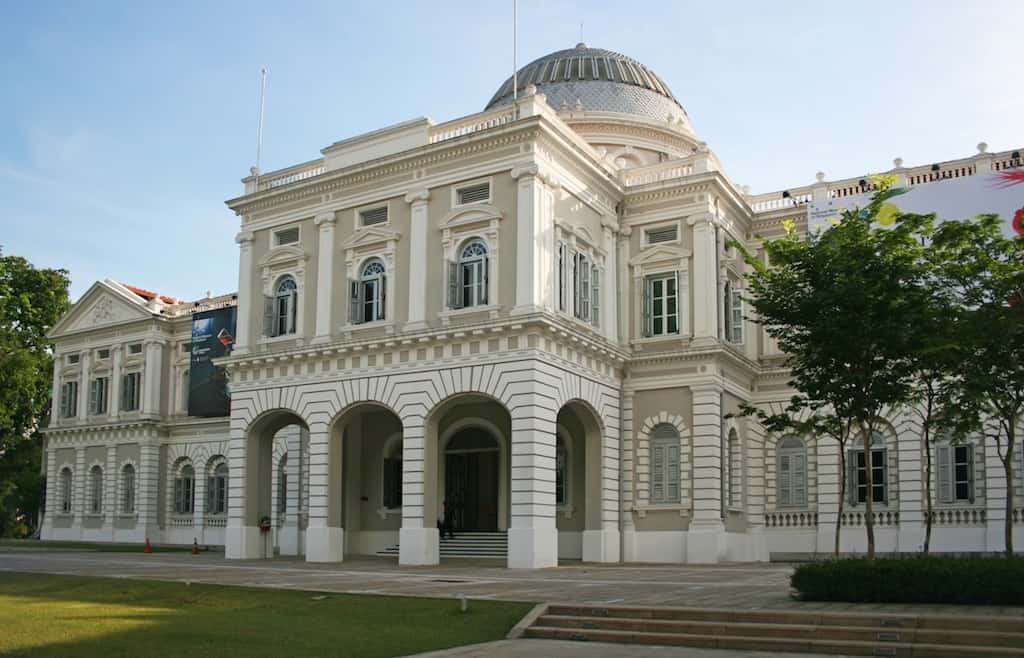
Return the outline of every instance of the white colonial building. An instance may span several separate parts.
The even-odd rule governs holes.
[[[111,281],[97,282],[51,333],[56,349],[53,412],[46,443],[45,539],[222,544],[231,559],[303,554],[310,562],[394,552],[401,564],[434,564],[447,554],[437,524],[445,518],[459,538],[498,545],[509,567],[548,567],[561,560],[711,563],[830,552],[838,505],[838,453],[832,440],[811,436],[770,436],[751,419],[725,418],[743,403],[782,404],[791,395],[781,353],[742,309],[745,264],[727,242],[738,239],[757,252],[759,236],[780,236],[784,218],[806,230],[805,204],[864,192],[862,176],[754,196],[732,183],[664,82],[646,66],[616,53],[580,45],[535,60],[502,84],[483,112],[443,124],[417,119],[331,144],[310,162],[244,179],[244,195],[227,202],[240,218],[238,294],[186,303]],[[936,450],[934,551],[996,551],[1002,548],[1004,473],[992,448],[978,444]],[[923,541],[923,453],[912,413],[896,411],[869,448],[876,471],[875,512],[880,551],[917,552]],[[230,417],[198,418],[187,415],[191,314],[236,303],[238,313],[233,354],[220,362],[230,374]],[[1020,165],[1019,154],[981,151],[972,157],[916,168],[893,168],[903,185],[916,185]],[[844,515],[846,551],[863,551],[863,487],[854,486]]]

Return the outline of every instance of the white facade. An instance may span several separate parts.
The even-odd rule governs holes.
[[[421,118],[333,144],[314,161],[245,179],[245,194],[227,203],[241,218],[239,293],[192,304],[153,296],[111,281],[97,283],[51,333],[56,349],[53,420],[46,436],[47,499],[43,535],[47,539],[222,544],[232,559],[301,554],[311,561],[336,561],[398,545],[401,564],[438,563],[440,518],[462,530],[508,533],[508,567],[551,567],[561,560],[711,563],[830,552],[838,503],[838,454],[830,439],[769,436],[751,419],[724,419],[744,402],[780,406],[790,397],[782,355],[740,306],[746,266],[726,242],[735,238],[758,250],[757,236],[781,235],[784,218],[806,227],[801,204],[860,192],[859,181],[825,182],[755,198],[732,184],[663,82],[639,62],[581,45],[524,66],[517,100],[507,81],[484,112],[440,125]],[[979,445],[972,450],[937,450],[935,551],[999,551],[1002,547],[1004,477],[993,448]],[[896,410],[873,452],[886,482],[875,508],[879,551],[917,552],[923,543],[922,452],[912,412]],[[191,312],[226,304],[238,306],[235,351],[222,361],[231,374],[231,417],[196,419],[185,413]],[[903,183],[915,185],[1019,165],[1019,155],[983,153],[934,168],[894,169]],[[847,505],[844,551],[864,551],[863,505]]]

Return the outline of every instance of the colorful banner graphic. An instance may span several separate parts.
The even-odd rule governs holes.
[[[215,417],[230,415],[230,394],[226,370],[214,365],[210,360],[230,354],[234,341],[236,318],[236,307],[229,307],[193,314],[188,400],[188,415],[200,417]]]

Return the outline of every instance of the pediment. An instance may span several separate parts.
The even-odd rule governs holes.
[[[347,240],[341,246],[345,249],[354,249],[383,242],[399,240],[401,236],[398,232],[384,228],[374,227],[360,228]]]
[[[462,226],[502,219],[504,214],[493,205],[485,203],[478,203],[452,209],[441,218],[440,229],[452,229]]]
[[[306,253],[300,248],[295,246],[282,246],[271,249],[260,261],[260,266],[269,266],[284,263],[291,263],[297,261],[305,261],[308,257]]]
[[[154,315],[145,307],[145,301],[113,282],[101,281],[94,284],[50,331],[48,335],[52,339],[71,333],[150,318]]]
[[[688,249],[673,245],[658,245],[644,250],[629,260],[630,266],[641,266],[647,264],[660,263],[668,261],[673,261],[677,262],[690,257],[692,252]]]

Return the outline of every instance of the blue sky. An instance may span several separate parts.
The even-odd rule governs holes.
[[[37,265],[70,269],[74,299],[97,279],[108,277],[189,299],[237,288],[237,219],[222,202],[241,193],[240,180],[254,162],[260,65],[269,68],[263,155],[264,172],[311,159],[333,141],[422,115],[440,122],[479,111],[511,70],[511,2],[241,2],[0,2],[0,243],[5,253],[25,256]],[[810,183],[819,169],[835,179],[888,168],[896,155],[913,165],[970,155],[983,139],[993,151],[1024,146],[1024,77],[1019,51],[1024,2],[1009,0],[898,2],[567,2],[556,0],[519,1],[519,64],[578,42],[581,20],[587,44],[623,52],[656,70],[687,110],[698,134],[716,151],[731,179],[762,193]]]

